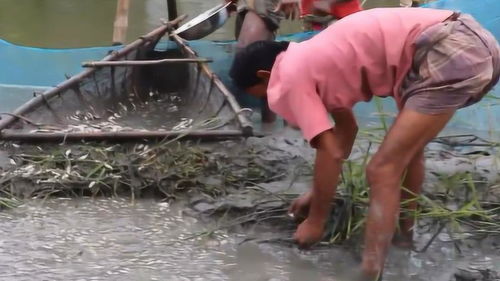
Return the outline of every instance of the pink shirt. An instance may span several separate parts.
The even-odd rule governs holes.
[[[271,109],[290,123],[299,127],[305,138],[309,141],[322,132],[334,127],[328,113],[340,109],[351,109],[357,102],[370,100],[374,95],[382,97],[392,96],[398,101],[400,86],[411,65],[414,52],[414,41],[419,34],[428,27],[443,21],[452,15],[452,11],[417,8],[378,8],[355,13],[335,23],[311,39],[300,43],[291,43],[287,50],[278,56],[272,69],[268,89],[268,102]]]

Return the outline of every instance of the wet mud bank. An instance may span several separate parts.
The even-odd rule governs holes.
[[[217,143],[169,142],[136,144],[115,144],[93,143],[43,146],[8,143],[2,144],[0,188],[2,192],[2,207],[14,207],[31,198],[71,197],[124,198],[134,203],[149,197],[164,203],[183,202],[182,212],[184,217],[203,221],[203,230],[186,237],[185,241],[221,232],[233,234],[235,248],[270,249],[274,252],[309,259],[318,258],[315,268],[327,267],[339,259],[339,252],[351,257],[332,272],[327,271],[321,278],[312,280],[332,280],[325,277],[339,275],[343,268],[352,268],[359,260],[360,242],[369,193],[364,176],[364,168],[371,155],[376,151],[378,140],[364,137],[356,145],[350,160],[346,162],[339,188],[338,194],[324,241],[307,252],[298,252],[291,238],[296,225],[287,215],[287,208],[292,200],[310,188],[314,153],[295,131],[286,130],[271,137],[242,139]],[[449,137],[435,140],[426,151],[428,169],[424,195],[420,199],[421,208],[415,215],[419,221],[413,252],[394,249],[390,256],[384,280],[400,280],[404,276],[412,280],[496,280],[500,266],[499,233],[500,180],[498,148],[469,137]]]

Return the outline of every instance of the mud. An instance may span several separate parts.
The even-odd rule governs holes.
[[[225,142],[209,145],[212,157],[219,155],[233,164],[232,168],[235,172],[247,176],[249,163],[248,150],[252,150],[253,164],[258,163],[266,172],[259,182],[243,181],[215,197],[202,192],[188,192],[175,203],[154,199],[113,199],[62,199],[28,200],[20,207],[0,212],[1,275],[8,280],[296,280],[348,280],[360,259],[360,236],[339,245],[320,244],[309,251],[299,251],[291,238],[296,225],[285,215],[288,202],[309,188],[314,152],[300,137],[296,131],[287,130],[270,137]],[[424,253],[393,249],[388,260],[384,280],[434,280],[438,281],[473,280],[481,281],[498,280],[495,276],[500,269],[500,239],[492,235],[474,239],[468,238],[467,233],[455,233],[453,229],[444,228]],[[497,161],[497,150],[493,148],[451,145],[440,142],[430,145],[426,152],[429,171],[425,189],[429,195],[450,188],[443,186],[442,179],[468,170],[477,181],[484,200],[494,201],[498,192],[498,175],[494,165],[486,164]],[[425,220],[420,220],[414,243],[417,250],[423,249],[438,231],[438,227]],[[371,153],[376,152],[377,142],[366,139],[358,141],[351,158],[356,161],[366,156],[369,147]],[[2,153],[3,169],[16,168],[17,163],[10,162],[12,154]],[[216,185],[221,183],[218,173],[204,177],[203,184]],[[459,189],[463,186],[463,182],[448,180],[448,184]]]
[[[275,227],[265,226],[249,228],[235,228],[229,232],[221,230],[208,234],[207,230],[213,229],[217,222],[213,220],[199,220],[183,213],[183,206],[149,199],[138,200],[134,203],[124,199],[64,199],[32,200],[15,209],[0,212],[0,261],[0,274],[3,280],[241,280],[266,280],[321,281],[346,280],[359,261],[356,251],[350,246],[336,247],[317,247],[310,251],[300,251],[286,239],[288,233],[277,231]],[[473,272],[493,272],[500,265],[498,244],[493,248],[492,240],[468,245],[459,254],[453,244],[443,239],[438,240],[425,254],[396,250],[392,250],[384,280],[392,281],[409,280],[425,280],[450,281],[459,269],[462,276],[477,276],[467,280],[498,280],[479,277]],[[429,239],[422,234],[422,240]]]

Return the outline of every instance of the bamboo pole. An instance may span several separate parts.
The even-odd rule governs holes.
[[[117,6],[115,20],[114,24],[113,41],[113,45],[119,45],[125,43],[126,39],[127,32],[128,26],[128,17],[130,4],[130,0],[117,0]]]
[[[93,67],[116,66],[140,66],[153,65],[173,63],[203,63],[212,62],[212,59],[206,58],[190,58],[186,59],[168,59],[154,60],[150,60],[124,61],[126,60],[118,61],[93,61],[81,63],[83,67]]]
[[[159,131],[111,132],[93,132],[65,133],[61,132],[47,133],[16,132],[12,130],[5,130],[0,133],[0,138],[5,141],[39,142],[54,142],[89,141],[101,141],[105,140],[114,141],[128,141],[147,140],[170,139],[182,138],[183,139],[191,139],[212,140],[232,138],[238,138],[245,137],[241,130],[210,131],[204,130],[189,131],[187,134],[185,131]]]
[[[177,10],[177,5],[176,0],[167,0],[168,15],[168,19],[171,20],[177,18],[178,11]]]
[[[78,82],[94,73],[97,68],[92,68],[84,71],[59,84],[55,87],[28,101],[16,109],[12,114],[19,115],[23,115],[33,110],[46,101],[59,94],[63,91],[74,86]],[[129,44],[123,48],[104,57],[102,61],[110,61],[118,59],[125,56],[136,49],[153,41],[164,35],[168,30],[172,30],[174,26],[178,24],[186,18],[186,15],[182,15],[173,21],[167,23]],[[15,122],[19,118],[9,115],[0,119],[0,132]]]

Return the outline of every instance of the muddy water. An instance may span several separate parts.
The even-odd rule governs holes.
[[[197,239],[183,241],[183,239],[200,233],[211,227],[192,218],[183,216],[179,208],[167,204],[146,200],[137,202],[133,207],[128,200],[69,200],[59,199],[46,202],[34,201],[17,209],[0,213],[0,275],[2,280],[201,280],[306,280],[301,277],[314,277],[319,275],[307,261],[286,262],[284,253],[261,250],[249,244],[239,247],[235,247],[236,236],[231,237],[219,232],[211,238],[201,237]]]
[[[111,44],[116,4],[116,0],[0,0],[0,38],[10,41],[17,44],[54,48],[105,45]],[[129,19],[128,41],[132,40],[158,26],[161,18],[167,18],[166,0],[132,0]],[[179,14],[186,14],[192,17],[218,4],[222,0],[178,0],[178,6]],[[234,16],[224,27],[207,38],[211,39],[233,39]],[[400,0],[365,0],[365,7],[386,6],[397,6]],[[288,33],[300,30],[300,24],[296,22],[284,21],[280,33]]]
[[[84,199],[75,201],[60,199],[43,203],[34,201],[17,209],[0,213],[1,224],[0,273],[2,280],[6,278],[14,280],[207,280],[225,280],[235,261],[225,251],[230,248],[228,238],[222,234],[215,240],[197,240],[183,243],[180,239],[201,231],[205,228],[193,219],[182,217],[177,208],[173,208],[164,203],[158,203],[151,201],[140,201],[134,206],[123,200],[105,200],[93,201]]]
[[[199,236],[193,239],[187,239],[214,228],[215,222],[202,222],[183,214],[181,207],[151,200],[142,200],[132,203],[124,199],[117,200],[113,199],[51,199],[47,201],[31,201],[18,208],[0,212],[0,280],[7,280],[211,280],[259,280],[328,281],[339,280],[335,276],[344,275],[354,268],[356,257],[350,250],[339,248],[318,249],[310,252],[301,252],[289,245],[248,243],[240,244],[246,237],[270,238],[281,235],[271,228],[228,234],[220,230],[211,236]],[[427,280],[448,281],[455,265],[461,261],[452,246],[439,241],[427,254],[412,254],[402,251],[393,251],[385,280]],[[484,252],[478,258],[485,259]]]

